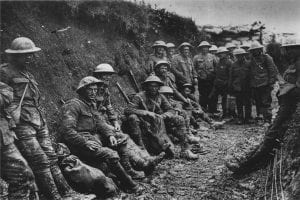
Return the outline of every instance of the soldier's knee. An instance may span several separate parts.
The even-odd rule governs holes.
[[[118,152],[106,147],[103,147],[102,150],[105,155],[106,159],[110,162],[112,162],[119,161],[120,159],[119,154],[118,156]]]

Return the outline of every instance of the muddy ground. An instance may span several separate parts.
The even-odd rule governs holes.
[[[239,125],[227,124],[223,129],[214,131],[210,130],[205,132],[201,132],[202,140],[201,144],[208,153],[200,156],[199,161],[187,161],[178,158],[164,161],[160,164],[152,177],[141,184],[146,190],[140,195],[122,195],[121,199],[137,199],[144,200],[148,199],[167,200],[185,200],[192,199],[211,200],[234,199],[238,200],[245,199],[249,200],[254,199],[263,199],[264,195],[264,184],[267,174],[267,170],[261,170],[250,175],[237,179],[233,178],[230,172],[225,168],[224,163],[227,155],[233,153],[239,154],[245,152],[250,147],[258,143],[261,139],[265,128],[261,125]]]

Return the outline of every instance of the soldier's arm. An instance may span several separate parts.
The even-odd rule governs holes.
[[[77,123],[80,112],[80,109],[78,105],[74,104],[67,104],[61,109],[63,109],[62,112],[61,127],[60,125],[62,137],[67,141],[65,142],[78,146],[85,146],[86,142],[87,141],[85,137],[80,134],[76,131]]]
[[[115,111],[111,103],[110,94],[108,91],[106,99],[104,103],[104,105],[106,109],[106,113],[108,117],[108,120],[113,123],[113,122],[117,120],[117,116]]]
[[[274,62],[272,57],[268,55],[266,55],[267,68],[268,72],[269,80],[269,84],[274,84],[276,82],[277,78],[278,71],[277,67]]]
[[[161,109],[163,110],[164,114],[175,114],[175,111],[167,99],[164,95],[161,95]]]
[[[111,136],[115,136],[115,133],[113,131],[105,121],[101,119],[102,120],[98,120],[96,121],[96,125],[98,132],[98,134],[104,135],[105,138],[109,138]]]
[[[178,65],[179,61],[175,58],[174,58],[171,63],[170,72],[171,72],[175,75],[178,80],[178,81],[183,82],[187,82],[186,78],[185,77],[182,72],[178,69],[179,67],[178,68],[179,63]]]
[[[138,96],[138,94],[134,96],[130,104],[128,104],[127,108],[125,108],[124,112],[126,115],[135,114],[139,116],[144,116],[148,113],[147,112],[143,107],[141,99],[142,98]]]

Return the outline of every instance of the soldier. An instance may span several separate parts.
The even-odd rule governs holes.
[[[291,64],[285,72],[283,77],[285,82],[280,84],[280,90],[278,95],[279,101],[280,106],[278,111],[276,117],[271,125],[268,129],[266,133],[263,141],[255,150],[248,153],[247,156],[239,161],[235,159],[227,162],[226,165],[230,170],[236,173],[246,173],[251,171],[255,169],[270,159],[273,154],[274,149],[279,147],[284,135],[287,128],[286,124],[292,117],[297,108],[297,104],[300,100],[300,43],[296,41],[295,43],[283,45],[283,48],[285,48]]]
[[[233,94],[236,98],[237,109],[238,117],[238,124],[249,123],[252,117],[251,116],[251,92],[250,88],[249,67],[250,69],[249,63],[246,59],[245,57],[248,53],[245,50],[241,49],[234,49],[233,53],[237,60],[232,64],[230,72],[229,85],[229,92]]]
[[[197,155],[192,153],[189,147],[187,140],[187,131],[184,118],[181,116],[175,115],[175,111],[167,100],[165,96],[159,94],[159,88],[164,85],[161,80],[157,76],[151,75],[144,81],[143,86],[145,90],[137,94],[133,97],[132,102],[125,111],[128,116],[130,122],[129,124],[134,132],[132,133],[135,137],[142,138],[142,132],[140,128],[140,118],[147,121],[153,121],[157,118],[163,119],[166,126],[168,132],[170,133],[170,130],[175,127],[177,129],[171,133],[179,139],[181,147],[181,157],[188,159],[198,159]],[[143,142],[140,138],[139,142]]]
[[[35,183],[34,180],[34,176],[32,171],[29,167],[27,162],[20,153],[14,143],[15,135],[12,129],[14,125],[14,123],[11,118],[6,112],[5,109],[13,100],[13,89],[4,83],[0,82],[0,138],[1,160],[1,177],[9,184],[8,191],[8,198],[14,200],[30,200],[30,193],[32,190]]]
[[[235,45],[231,42],[230,42],[225,45],[225,46],[229,52],[228,51],[229,60],[230,58],[231,62],[233,62],[237,59],[234,57],[233,50],[237,48],[236,45]]]
[[[175,75],[177,83],[177,85],[179,88],[183,86],[184,83],[189,82],[195,85],[198,83],[197,76],[197,74],[194,68],[193,62],[191,58],[191,51],[192,45],[186,42],[183,42],[178,48],[180,52],[181,53],[177,55],[173,58],[170,71]]]
[[[215,56],[210,53],[209,54],[209,49],[211,46],[208,42],[204,41],[202,41],[199,45],[198,47],[200,51],[200,53],[195,56],[194,55],[193,61],[195,68],[196,71],[198,75],[198,86],[200,97],[200,105],[207,111],[213,113],[217,111],[216,108],[216,100],[214,99],[210,99],[208,98],[213,88],[213,85],[215,77],[215,69],[217,65],[218,62]]]
[[[263,47],[258,41],[254,41],[249,50],[252,56],[250,63],[250,78],[251,88],[253,89],[254,99],[259,110],[263,115],[265,123],[270,123],[272,118],[271,107],[272,99],[271,94],[272,88],[273,90],[273,85],[277,79],[277,72],[278,74],[277,68],[274,63],[272,58],[267,54],[263,54]]]
[[[215,55],[218,49],[219,48],[215,45],[212,45],[209,49],[209,53]]]
[[[167,56],[170,62],[172,60],[176,52],[175,45],[172,43],[168,43],[166,44],[167,48]]]
[[[110,83],[112,76],[115,72],[112,66],[106,63],[104,63],[97,66],[96,67],[93,73],[93,76],[100,80],[104,80],[104,84],[100,84],[97,96],[97,109],[102,115],[104,119],[103,119],[108,125],[114,131],[117,136],[121,137],[125,136],[121,129],[121,127],[118,121],[116,113],[111,103],[111,99],[109,89],[108,87]],[[135,166],[139,166],[138,168],[143,170],[147,176],[154,171],[156,165],[162,161],[165,153],[162,153],[158,156],[150,156],[146,150],[140,149],[134,142],[126,141],[131,144],[128,148],[129,153],[121,156],[129,156],[131,160],[135,160],[134,161]],[[134,170],[126,162],[125,165],[122,163],[127,172],[135,179],[143,178],[143,175]],[[132,140],[129,137],[128,140]]]
[[[53,148],[45,118],[40,106],[40,90],[38,89],[38,85],[32,74],[26,69],[32,65],[33,58],[33,54],[41,50],[29,39],[24,37],[19,37],[12,41],[11,48],[4,51],[9,55],[10,63],[0,69],[0,80],[12,87],[14,91],[14,100],[8,109],[10,113],[13,117],[17,124],[14,130],[18,139],[16,142],[17,146],[33,171],[39,188],[48,199],[54,200],[61,199],[60,193],[61,194],[67,197],[68,196],[74,195],[74,192],[68,184],[62,174],[57,164],[57,156]]]
[[[175,96],[177,99],[185,103],[189,103],[185,97],[177,90],[176,81],[176,79],[174,75],[170,72],[169,73],[170,65],[167,61],[158,61],[154,67],[155,75],[160,78],[160,79],[166,87],[167,86],[168,86],[172,88]]]
[[[87,76],[80,81],[76,91],[80,97],[69,100],[62,108],[60,123],[60,132],[62,135],[64,141],[67,145],[72,153],[88,163],[96,162],[99,164],[105,162],[111,171],[117,178],[121,182],[121,186],[128,192],[135,192],[139,190],[138,186],[126,172],[120,163],[120,158],[118,154],[125,155],[127,150],[124,144],[126,142],[125,138],[116,137],[115,133],[112,130],[105,122],[102,117],[102,115],[97,109],[97,104],[96,100],[98,89],[98,84],[103,83],[103,82],[91,76]],[[128,163],[127,156],[121,156],[121,162],[126,166],[130,166]],[[112,150],[111,148],[118,150],[116,151]]]
[[[154,73],[154,67],[157,62],[161,60],[163,60],[167,61],[168,59],[166,55],[167,50],[167,46],[164,41],[156,41],[152,46],[153,50],[154,48],[154,53],[150,55],[148,60],[147,67],[147,73],[148,75],[152,73]]]
[[[228,117],[227,105],[227,101],[229,74],[230,68],[232,63],[228,57],[228,55],[229,51],[224,47],[219,47],[217,54],[220,60],[219,61],[215,69],[215,71],[216,77],[215,77],[213,89],[209,96],[211,98],[219,99],[217,98],[220,94],[222,97],[222,104],[223,118]]]

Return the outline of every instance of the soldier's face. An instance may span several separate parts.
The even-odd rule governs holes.
[[[152,82],[148,84],[148,93],[153,96],[157,95],[160,87],[158,83]]]
[[[91,101],[95,100],[97,95],[98,90],[98,86],[95,84],[91,85],[90,85],[86,87],[86,91],[85,89],[87,99]]]
[[[206,54],[209,52],[209,48],[207,47],[202,47],[202,51],[205,55]]]
[[[169,56],[171,56],[175,54],[175,48],[169,48],[168,51]]]
[[[159,56],[163,56],[165,54],[165,50],[164,47],[156,47],[156,54]]]
[[[161,75],[166,75],[166,74],[168,71],[168,67],[165,65],[161,65],[159,68],[158,73]]]
[[[222,59],[227,57],[227,53],[220,53],[219,52],[218,57]]]
[[[111,82],[112,77],[112,73],[98,73],[96,76],[96,78],[102,80],[107,84],[109,84],[110,80]]]
[[[20,66],[29,66],[33,61],[33,53],[27,53],[23,54],[19,54],[11,55],[14,63]]]
[[[164,96],[168,99],[172,99],[173,98],[173,94],[169,93],[165,93]]]
[[[185,88],[184,88],[183,92],[186,97],[188,95],[191,94],[191,89],[187,87]]]
[[[245,55],[235,55],[235,57],[236,57],[238,61],[245,61]]]
[[[190,54],[190,48],[188,47],[183,47],[182,52],[185,57],[188,57]]]
[[[251,56],[257,57],[261,55],[262,53],[262,49],[254,49],[249,52],[253,55]]]

